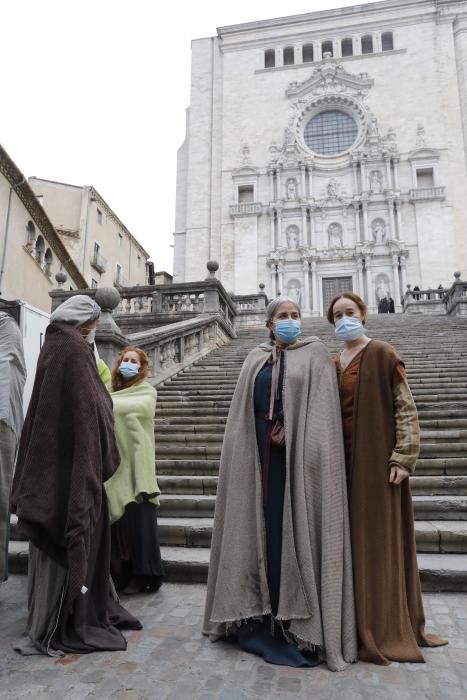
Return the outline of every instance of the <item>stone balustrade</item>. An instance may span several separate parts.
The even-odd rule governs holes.
[[[461,272],[454,272],[455,281],[449,289],[445,289],[440,287],[435,289],[411,289],[411,285],[407,285],[407,290],[402,301],[403,312],[409,314],[428,314],[437,315],[441,314],[454,315],[467,315],[467,282],[460,280]]]
[[[243,216],[248,216],[257,215],[262,213],[262,204],[260,203],[248,202],[250,203],[243,203],[230,205],[230,214],[232,217]]]
[[[446,197],[446,188],[443,186],[434,187],[428,187],[411,189],[409,192],[409,199],[413,201],[444,200]]]

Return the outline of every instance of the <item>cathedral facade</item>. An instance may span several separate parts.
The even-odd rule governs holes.
[[[218,28],[218,36],[192,42],[191,104],[187,112],[186,138],[178,154],[177,195],[174,253],[174,282],[202,280],[208,258],[220,262],[219,277],[226,288],[236,294],[255,294],[262,283],[269,297],[284,293],[300,301],[305,315],[323,315],[331,298],[339,291],[352,290],[364,297],[373,312],[383,298],[392,298],[398,311],[408,284],[424,289],[450,285],[455,268],[467,270],[467,2],[455,0],[388,0],[368,5]]]

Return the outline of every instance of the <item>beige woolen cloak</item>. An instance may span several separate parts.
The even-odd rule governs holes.
[[[286,440],[286,479],[284,502],[280,599],[276,619],[288,623],[288,632],[304,648],[319,647],[331,670],[342,670],[357,657],[357,648],[344,458],[340,406],[334,365],[324,345],[313,336],[286,349],[283,397]],[[203,632],[215,639],[226,635],[232,623],[271,614],[265,559],[266,554],[261,472],[256,436],[253,395],[256,375],[271,355],[271,343],[266,343],[250,352],[242,368],[229,412],[222,450],[212,543],[204,626]]]

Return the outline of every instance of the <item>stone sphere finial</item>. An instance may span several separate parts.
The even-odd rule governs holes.
[[[260,283],[259,286],[259,290],[260,288],[261,293],[264,293],[265,285],[264,283]]]
[[[119,304],[121,299],[120,295],[118,291],[115,287],[102,287],[97,289],[95,296],[95,301],[100,306],[103,311],[107,311],[112,312]]]
[[[219,264],[218,262],[214,260],[210,260],[207,264],[207,268],[209,272],[208,280],[209,279],[214,279],[216,271],[219,269]]]
[[[411,287],[411,284],[406,284],[406,288],[410,291]]]
[[[67,281],[68,277],[67,276],[63,271],[60,271],[55,274],[55,279],[57,283],[59,288],[61,288],[63,284]]]
[[[458,281],[459,281],[461,276],[461,272],[460,271],[456,271],[455,273],[454,271],[454,276],[457,282]]]

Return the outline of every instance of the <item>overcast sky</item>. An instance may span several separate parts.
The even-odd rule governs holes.
[[[215,0],[185,0],[170,2],[149,0],[0,0],[0,19],[2,37],[0,43],[1,75],[0,141],[24,174],[82,185],[93,185],[153,257],[157,269],[172,271],[172,237],[174,226],[176,153],[184,138],[185,110],[189,103],[190,65],[190,43],[192,39],[215,35],[219,26],[357,4],[351,0],[255,0],[236,0],[232,3]]]

